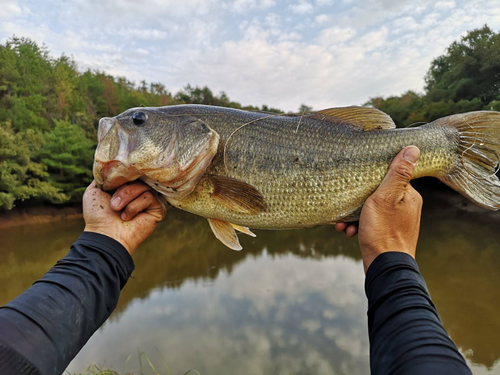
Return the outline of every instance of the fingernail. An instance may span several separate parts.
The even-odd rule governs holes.
[[[112,206],[117,207],[120,205],[121,201],[121,197],[119,196],[112,198],[111,202],[110,202]]]
[[[409,147],[404,153],[403,158],[404,156],[404,159],[409,161],[414,164],[417,162],[420,156],[420,152],[418,148],[416,147]]]

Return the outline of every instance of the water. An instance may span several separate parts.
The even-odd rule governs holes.
[[[193,368],[204,374],[368,374],[369,366],[364,278],[357,242],[335,232],[333,227],[325,226],[295,231],[256,231],[257,239],[239,235],[244,249],[239,253],[227,249],[214,238],[205,219],[172,209],[167,219],[134,255],[136,270],[123,291],[117,309],[69,366],[69,371],[81,371],[94,362],[122,373],[139,371],[138,351],[144,351],[160,373],[167,373],[160,354],[174,374],[182,374]],[[443,202],[439,196],[429,192],[424,198],[425,204],[417,260],[446,328],[476,374],[500,374],[500,215],[464,206],[465,202],[456,196]],[[0,232],[0,304],[4,304],[27,288],[65,254],[84,226],[80,219],[66,222],[10,229]],[[153,373],[143,356],[143,374]]]

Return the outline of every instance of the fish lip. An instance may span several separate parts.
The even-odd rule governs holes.
[[[94,176],[98,184],[101,185],[104,191],[112,191],[124,184],[135,180],[141,177],[142,173],[134,167],[126,165],[120,161],[116,160],[113,160],[105,162],[99,160],[95,160],[94,165]]]
[[[98,130],[97,134],[99,143],[101,141],[102,141],[109,131],[114,125],[118,123],[116,117],[104,117],[99,120]]]

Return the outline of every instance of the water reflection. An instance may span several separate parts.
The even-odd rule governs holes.
[[[368,341],[366,331],[366,302],[363,289],[364,281],[357,242],[336,234],[333,227],[326,226],[297,231],[257,231],[258,238],[241,236],[243,252],[229,251],[214,238],[205,220],[179,211],[171,211],[167,220],[135,255],[136,272],[123,291],[116,311],[103,328],[95,335],[73,363],[71,369],[77,370],[97,360],[120,370],[128,355],[144,349],[159,364],[157,349],[164,355],[175,373],[194,367],[206,374],[267,373],[363,374],[368,372]],[[462,211],[463,200],[455,196],[455,202],[441,204],[439,196],[424,195],[426,203],[418,252],[418,262],[448,332],[471,363],[498,372],[500,352],[500,242],[498,214]],[[4,304],[25,289],[63,256],[82,228],[81,220],[64,223],[22,228],[0,233],[3,242],[0,249],[0,303]],[[139,364],[133,359],[129,364],[129,371]]]
[[[240,252],[228,251],[216,240],[205,219],[177,211],[171,211],[168,221],[161,224],[156,233],[143,246],[134,257],[136,264],[135,278],[127,287],[122,294],[118,309],[127,304],[129,300],[140,296],[157,286],[172,288],[178,288],[187,280],[192,279],[207,282],[217,278],[222,271],[231,274],[236,265],[248,257],[258,258],[265,249],[272,258],[292,254],[300,258],[311,258],[319,260],[340,254],[357,260],[360,259],[359,250],[356,241],[347,241],[340,236],[332,235],[333,228],[327,226],[312,228],[306,231],[256,231],[258,237],[239,236],[244,250]]]

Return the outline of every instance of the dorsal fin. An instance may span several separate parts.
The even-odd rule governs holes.
[[[350,107],[330,108],[313,113],[316,115],[322,115],[344,120],[349,123],[360,127],[365,131],[384,129],[394,129],[396,126],[391,117],[385,113],[379,110],[374,108],[354,106],[348,106]]]

